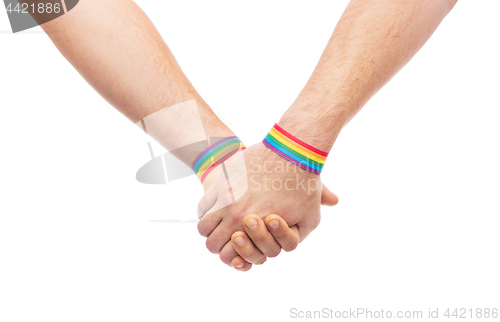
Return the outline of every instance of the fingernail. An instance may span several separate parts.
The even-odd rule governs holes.
[[[243,268],[244,264],[243,262],[241,263],[237,266],[235,267],[237,268],[241,268],[239,269]]]
[[[277,229],[279,226],[279,221],[277,220],[271,220],[268,224],[269,227],[273,229]]]
[[[245,222],[245,225],[251,230],[255,229],[257,226],[257,221],[254,219],[250,219]]]
[[[242,246],[244,243],[245,242],[243,237],[238,237],[234,239],[234,243],[239,246]]]

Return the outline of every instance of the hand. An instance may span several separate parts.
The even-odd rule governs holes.
[[[319,176],[305,171],[271,151],[261,143],[259,143],[234,156],[232,161],[226,167],[227,178],[223,172],[219,174],[201,200],[198,207],[200,221],[197,227],[201,235],[208,237],[206,247],[213,253],[220,253],[222,261],[229,264],[233,258],[229,255],[235,253],[230,241],[231,235],[238,230],[243,231],[242,218],[249,213],[254,213],[263,218],[270,214],[279,213],[290,226],[297,225],[301,242],[320,222],[320,203],[323,188]],[[327,195],[324,199],[325,203],[333,205],[337,202],[338,198],[326,189]]]
[[[232,244],[237,254],[231,261],[231,266],[237,270],[242,271],[247,271],[251,268],[253,263],[258,264],[264,263],[267,259],[266,257],[276,257],[280,253],[282,249],[288,252],[294,250],[297,246],[299,242],[299,235],[297,226],[288,227],[285,221],[278,215],[268,215],[264,222],[258,215],[247,215],[243,220],[246,233],[241,231],[235,232],[231,238]]]
[[[262,264],[269,258],[276,257],[282,250],[289,252],[296,248],[300,240],[297,226],[288,227],[287,223],[278,215],[273,214],[266,217],[264,222],[258,215],[248,215],[243,219],[243,223],[246,233],[239,231],[234,233],[231,238],[233,248],[224,248],[219,255],[227,265],[230,258],[233,258],[230,262],[232,267],[241,271],[247,271],[252,268],[252,264]],[[338,198],[323,185],[322,198],[322,205],[332,206],[338,203]],[[241,237],[241,239],[236,238]]]

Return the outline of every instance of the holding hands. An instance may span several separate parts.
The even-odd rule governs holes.
[[[240,270],[249,270],[252,264],[261,264],[269,257],[276,257],[281,250],[290,251],[296,248],[299,242],[305,239],[309,233],[317,227],[320,221],[320,204],[335,205],[338,201],[337,197],[322,185],[319,175],[308,171],[294,164],[272,150],[262,143],[258,143],[236,154],[212,171],[204,182],[206,191],[198,206],[200,220],[198,227],[200,234],[207,238],[206,245],[209,251],[220,256],[223,262]]]
[[[380,88],[388,82],[420,49],[452,8],[457,0],[388,1],[351,0],[335,29],[310,79],[295,101],[261,143],[245,148],[230,129],[218,118],[189,81],[151,21],[132,0],[83,0],[69,13],[41,26],[63,55],[78,71],[107,101],[150,135],[180,160],[194,170],[203,184],[205,193],[198,205],[199,233],[206,238],[206,246],[210,252],[218,254],[223,262],[242,271],[250,269],[253,264],[263,264],[267,257],[276,257],[282,250],[291,251],[316,228],[320,221],[320,204],[334,206],[339,199],[321,184],[320,174],[328,154],[341,130]],[[194,147],[190,150],[179,150],[179,147]]]

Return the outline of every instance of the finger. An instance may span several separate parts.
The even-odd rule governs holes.
[[[233,203],[230,190],[225,180],[220,183],[214,183],[205,193],[201,199],[198,205],[198,217],[201,218],[213,212],[220,210]]]
[[[232,244],[238,254],[246,261],[250,263],[257,264],[262,264],[266,261],[266,257],[254,246],[252,242],[248,237],[245,232],[239,231],[233,234],[231,238]]]
[[[272,214],[266,217],[265,221],[266,227],[268,227],[269,231],[280,245],[283,250],[287,252],[294,250],[297,246],[299,242],[299,232],[297,226],[291,226],[295,228],[290,228],[284,220],[280,216]]]
[[[333,206],[337,204],[339,200],[337,196],[333,193],[323,184],[322,187],[321,204],[327,206]]]
[[[253,243],[260,251],[264,256],[269,257],[274,257],[278,256],[281,250],[281,247],[268,230],[263,220],[259,216],[252,214],[244,217],[243,221],[246,233]],[[242,258],[246,259],[245,257]]]
[[[217,190],[215,189],[208,189],[200,200],[198,204],[197,211],[197,215],[200,219],[212,208],[213,208],[217,201]]]
[[[247,271],[252,268],[252,264],[247,262],[242,258],[239,255],[232,260],[231,265],[234,268],[239,271]]]
[[[223,219],[216,228],[211,232],[206,241],[206,247],[211,253],[215,254],[219,254],[222,249],[226,243],[230,241],[231,237],[231,233],[230,232],[235,230],[229,230],[227,223],[226,224]]]
[[[208,237],[220,223],[222,221],[222,217],[220,213],[218,212],[210,212],[202,217],[200,221],[198,222],[197,227],[200,234],[204,237]]]
[[[220,258],[222,262],[229,266],[231,266],[232,261],[234,258],[239,256],[235,249],[234,248],[231,242],[229,240],[224,246],[221,250],[219,254],[219,258]]]

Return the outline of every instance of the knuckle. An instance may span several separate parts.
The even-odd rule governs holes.
[[[273,249],[268,252],[267,257],[271,258],[275,258],[276,257],[280,254],[281,250],[280,248],[275,248]]]
[[[197,214],[198,218],[201,218],[204,214],[204,209],[203,211],[204,207],[202,205],[202,200],[198,203],[197,210]]]
[[[287,237],[288,233],[289,232],[285,229],[281,229],[281,228],[277,231],[273,232],[273,236],[277,238],[278,239],[283,239]]]
[[[206,242],[206,247],[210,252],[214,254],[218,254],[220,252],[220,248],[219,247],[214,241],[209,238],[208,238]]]
[[[201,222],[198,222],[197,227],[199,234],[204,237],[208,237],[209,233],[208,229],[206,225],[203,221],[199,221]]]
[[[294,241],[287,245],[284,249],[286,252],[290,252],[296,249],[298,245],[298,241],[296,238]]]
[[[230,224],[233,225],[241,225],[243,216],[241,215],[237,212],[232,212],[229,216]]]
[[[260,255],[256,248],[252,245],[247,244],[242,246],[238,249],[238,254],[245,260],[250,263],[256,262],[255,261],[257,257],[258,260],[259,255]]]
[[[265,256],[262,256],[258,258],[254,263],[256,265],[261,265],[265,263],[267,259]]]
[[[251,262],[251,259],[255,257],[255,252],[253,248],[247,247],[242,247],[238,252],[242,258],[246,260]]]
[[[230,253],[226,252],[220,252],[219,257],[221,261],[225,264],[230,266],[233,259]]]
[[[266,232],[262,232],[258,233],[254,234],[256,235],[251,235],[249,236],[252,241],[257,244],[265,242],[267,238],[267,234],[264,233]]]

